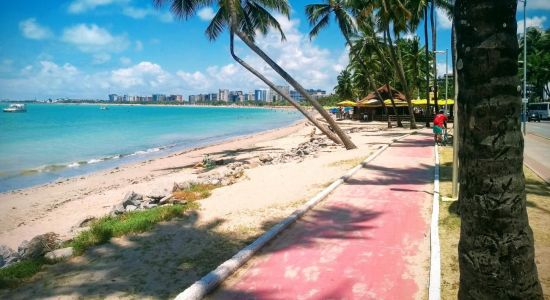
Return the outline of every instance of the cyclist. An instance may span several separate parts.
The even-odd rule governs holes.
[[[441,143],[443,138],[443,128],[447,129],[447,121],[448,119],[443,110],[439,110],[439,113],[434,117],[433,124],[434,139],[435,143]]]

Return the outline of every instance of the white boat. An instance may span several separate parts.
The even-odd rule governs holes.
[[[108,107],[106,106],[100,106],[100,110],[108,110]]]
[[[26,112],[26,109],[25,104],[12,104],[8,107],[3,109],[3,112]]]

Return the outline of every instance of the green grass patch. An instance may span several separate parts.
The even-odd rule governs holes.
[[[11,288],[15,287],[21,283],[25,279],[30,277],[40,271],[41,267],[45,264],[45,259],[35,259],[33,260],[28,260],[15,263],[7,267],[0,270],[0,289]]]
[[[180,201],[194,201],[203,199],[207,198],[211,195],[211,191],[220,186],[217,185],[207,184],[194,184],[190,186],[190,187],[173,192],[173,199]]]
[[[362,156],[356,158],[344,160],[337,161],[330,164],[328,165],[331,167],[354,167],[362,163],[368,156]]]
[[[129,234],[141,233],[152,229],[154,225],[160,222],[169,220],[178,217],[183,216],[186,211],[197,207],[197,205],[192,203],[186,203],[184,204],[178,204],[170,206],[162,206],[143,211],[136,211],[127,213],[117,216],[107,216],[95,221],[91,224],[90,229],[82,232],[73,239],[70,244],[74,249],[76,255],[80,255],[87,249],[93,246],[107,243],[113,237],[117,237]]]

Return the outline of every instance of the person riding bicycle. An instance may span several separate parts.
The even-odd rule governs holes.
[[[439,113],[434,117],[433,124],[434,140],[437,144],[438,143],[442,142],[443,136],[443,126],[446,130],[447,126],[447,121],[448,119],[443,110],[439,110]]]

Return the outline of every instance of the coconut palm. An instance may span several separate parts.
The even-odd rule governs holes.
[[[282,39],[284,39],[284,34],[277,20],[269,11],[277,12],[288,17],[290,10],[287,0],[220,0],[216,1],[212,0],[153,0],[156,6],[160,6],[167,2],[171,3],[170,9],[177,18],[183,19],[187,19],[195,14],[199,9],[217,3],[218,9],[206,30],[206,34],[210,40],[215,40],[226,28],[230,28],[230,35],[236,34],[249,48],[257,54],[303,96],[316,109],[332,128],[347,149],[352,149],[356,147],[346,134],[340,128],[328,113],[316,100],[312,98],[300,84],[265,53],[253,42],[257,33],[263,34],[267,34],[270,28],[274,28],[280,32]]]
[[[351,6],[349,6],[346,0],[326,0],[321,4],[314,4],[306,5],[305,11],[312,29],[310,31],[309,35],[311,39],[318,35],[321,30],[329,25],[331,16],[333,14],[341,32],[345,39],[347,44],[351,49],[353,45],[351,38],[357,31],[354,18],[351,14]],[[372,78],[368,78],[367,81],[371,88],[383,104],[383,100],[378,91],[375,82]],[[371,74],[367,65],[360,57],[357,61],[363,69],[363,74],[370,77],[369,74]],[[391,123],[388,123],[388,127],[391,127]],[[368,25],[366,22],[364,26]]]
[[[525,179],[523,172],[523,139],[520,123],[521,100],[517,87],[518,54],[519,50],[516,34],[516,0],[457,0],[454,12],[456,22],[458,95],[460,134],[462,147],[459,153],[462,172],[459,197],[461,220],[460,239],[458,248],[460,275],[459,299],[544,299],[534,258],[534,243],[526,209]]]
[[[334,89],[336,94],[343,100],[349,99],[353,99],[353,93],[354,95],[353,89],[351,72],[345,69],[340,72],[340,73],[337,78],[337,85]]]

